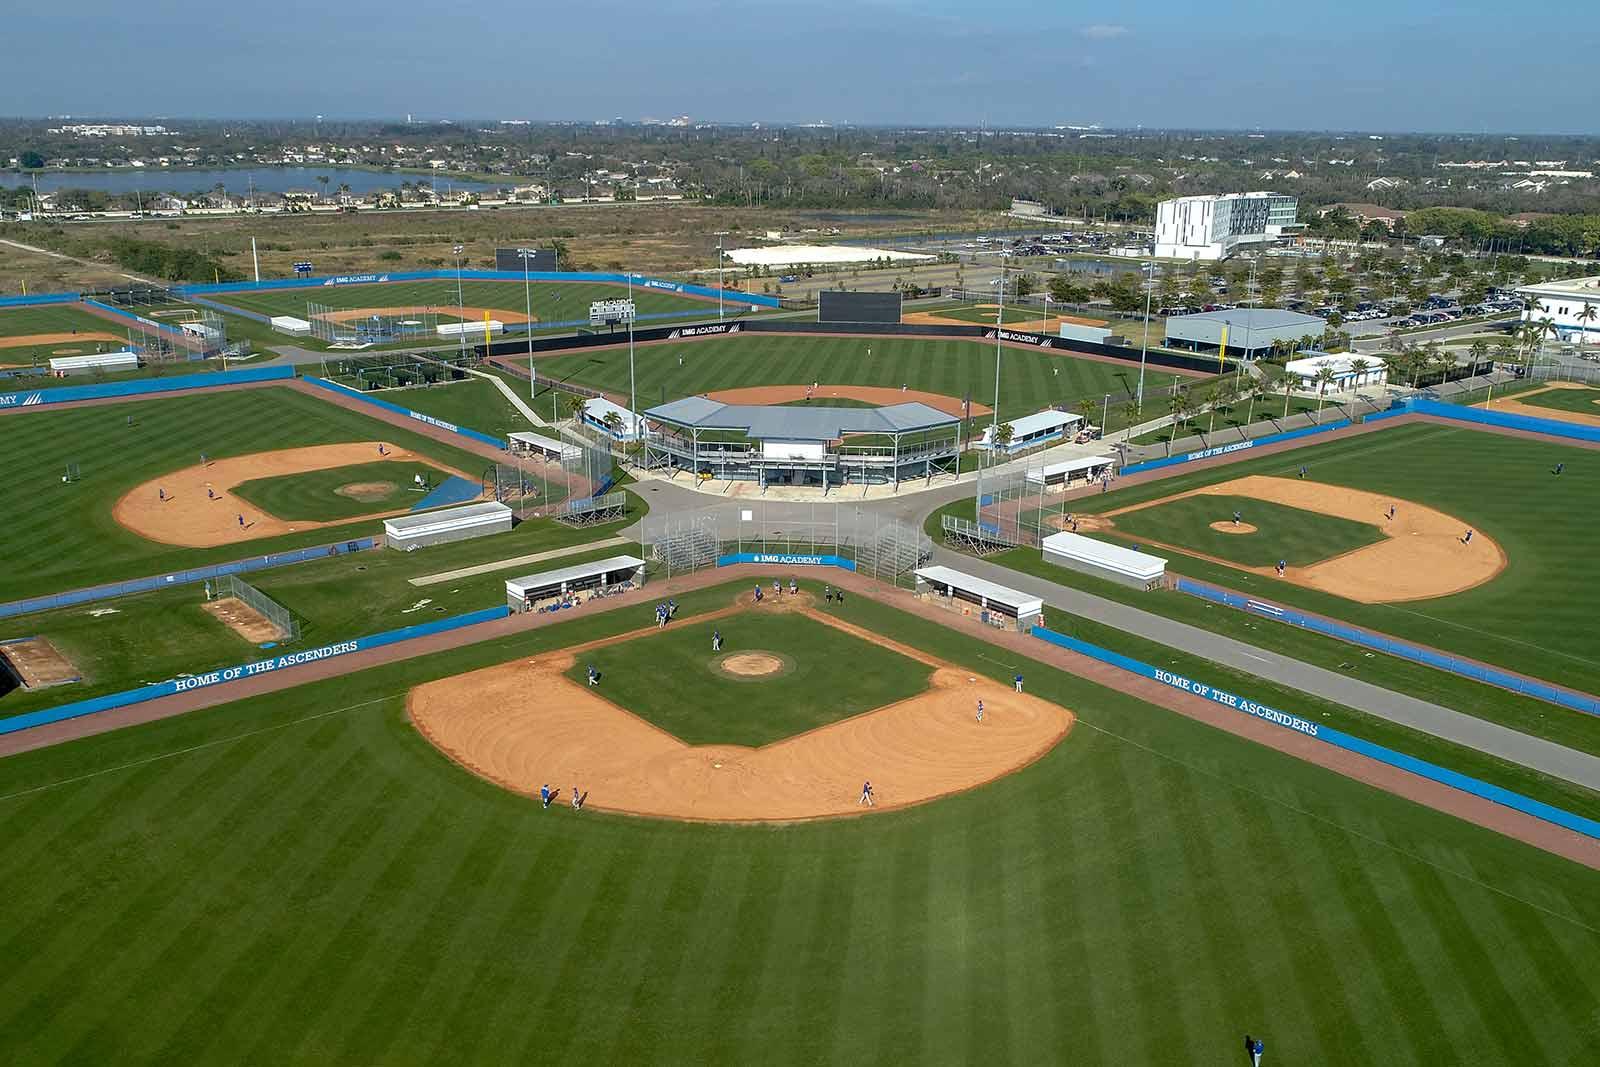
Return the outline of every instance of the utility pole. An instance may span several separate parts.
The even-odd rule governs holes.
[[[724,322],[723,273],[723,238],[728,235],[730,231],[714,231],[717,238],[718,297],[719,317],[719,323]]]
[[[529,277],[529,260],[533,249],[521,248],[519,252],[524,266],[526,330],[527,334],[530,383],[530,403],[536,398],[536,381],[534,365],[534,354],[532,330],[531,299],[531,287]]]
[[[1002,250],[1001,272],[1000,277],[996,335],[996,366],[995,373],[994,406],[992,414],[991,443],[991,458],[997,455],[998,443],[998,420],[1000,385],[1000,369],[1004,315],[1005,277],[1007,253]]]
[[[458,289],[458,309],[460,352],[462,361],[464,364],[466,353],[466,335],[463,292],[462,283],[462,266],[461,257],[465,247],[459,243],[452,247],[455,259]]]
[[[636,444],[639,436],[639,428],[637,408],[634,354],[634,308],[631,292],[631,282],[634,275],[630,270],[627,275],[628,309],[627,314],[628,322],[630,389],[630,418],[634,440]]]

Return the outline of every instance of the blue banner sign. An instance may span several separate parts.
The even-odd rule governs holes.
[[[857,568],[855,561],[834,555],[807,555],[803,554],[742,552],[720,556],[716,562],[719,567],[746,563],[788,566],[831,566],[853,571]]]

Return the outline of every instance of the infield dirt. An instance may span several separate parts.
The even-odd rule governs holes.
[[[456,476],[477,480],[434,459],[383,441],[384,455],[378,456],[379,441],[367,441],[295,448],[213,460],[156,477],[125,493],[113,506],[113,520],[132,532],[153,541],[186,547],[215,547],[306,530],[406,514],[408,509],[393,510],[346,520],[323,522],[282,520],[229,492],[231,488],[248,481],[373,462],[422,463]],[[404,467],[396,467],[402,472],[397,481],[405,482]]]
[[[1068,732],[1075,718],[1068,710],[963,670],[806,606],[730,608],[701,619],[742,611],[799,610],[819,622],[892,649],[935,668],[927,692],[757,749],[733,745],[689,745],[606,699],[599,691],[573,683],[564,675],[581,651],[655,632],[651,628],[422,685],[408,695],[409,716],[424,736],[468,770],[516,792],[535,796],[543,783],[565,796],[575,785],[598,810],[686,820],[743,822],[804,820],[860,813],[862,782],[872,781],[879,811],[902,808],[977,787],[1028,765],[1053,748]],[[980,698],[987,710],[979,724],[974,711]],[[747,715],[758,703],[728,712]]]
[[[1513,414],[1590,426],[1600,427],[1600,400],[1593,414],[1525,403],[1526,397],[1562,389],[1579,390],[1593,388],[1578,383],[1568,382],[1554,382],[1544,387],[1476,406],[1508,414]]]
[[[50,344],[102,341],[124,345],[128,338],[103,332],[83,331],[78,333],[62,332],[0,337],[0,349],[39,346]]]
[[[926,391],[854,385],[820,384],[814,388],[803,385],[779,385],[734,388],[714,391],[706,394],[709,399],[732,405],[777,405],[810,399],[819,406],[826,406],[828,399],[849,399],[877,406],[885,406],[914,402],[925,404],[947,414],[960,417],[967,414],[960,399]],[[974,401],[970,406],[970,414],[974,416],[990,414],[992,408]]]

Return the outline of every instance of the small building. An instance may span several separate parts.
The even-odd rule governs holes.
[[[1052,409],[1047,409],[1031,415],[1001,423],[1012,427],[1012,438],[1001,450],[1010,454],[1076,433],[1077,426],[1085,422],[1084,416]],[[975,447],[993,448],[991,437],[996,427],[992,424],[985,429]]]
[[[1549,319],[1563,340],[1591,343],[1600,339],[1600,276],[1589,276],[1523,286],[1516,290],[1518,296],[1531,305],[1522,313],[1522,322],[1537,322]]]
[[[436,333],[439,338],[456,339],[464,336],[470,339],[481,338],[485,332],[492,336],[502,335],[505,331],[504,322],[491,319],[486,321],[468,321],[441,323],[436,325]]]
[[[52,375],[62,376],[100,371],[109,373],[131,371],[139,368],[138,354],[130,350],[49,358],[49,368]]]
[[[502,503],[489,501],[386,519],[384,523],[385,547],[405,551],[511,531],[513,524],[513,510]]]
[[[1164,579],[1166,559],[1112,543],[1069,532],[1062,532],[1045,537],[1041,543],[1043,557],[1046,562],[1146,590],[1157,588]]]
[[[1118,342],[1108,324],[1102,321],[1072,318],[1061,316],[1058,320],[1058,334],[1060,338],[1098,344],[1112,344]]]
[[[1243,193],[1189,195],[1161,201],[1157,206],[1154,253],[1157,258],[1212,261],[1226,259],[1242,249],[1258,248],[1273,244],[1297,231],[1297,197],[1263,191]]]
[[[269,325],[272,330],[292,336],[308,336],[312,331],[312,325],[308,320],[294,316],[282,315],[269,318]]]
[[[1273,308],[1247,309],[1242,308],[1169,317],[1166,321],[1166,347],[1216,352],[1225,348],[1227,354],[1252,359],[1269,352],[1275,344],[1298,344],[1305,336],[1321,337],[1327,324],[1315,316]]]
[[[964,606],[964,611],[974,607],[979,611],[981,621],[1001,629],[1014,629],[1025,633],[1042,621],[1042,599],[991,581],[943,566],[933,565],[915,569],[918,596],[940,598],[948,607]]]
[[[644,419],[627,408],[601,396],[584,400],[582,420],[585,424],[600,431],[615,440],[627,442],[638,441],[648,426]],[[608,425],[608,416],[615,415],[612,425]]]
[[[582,454],[581,447],[528,431],[515,431],[508,434],[508,451],[517,454],[533,454],[556,460],[577,460]]]
[[[1068,489],[1074,481],[1095,482],[1114,472],[1117,460],[1113,456],[1088,456],[1046,465],[1040,468],[1027,470],[1026,478],[1029,483],[1047,490]]]
[[[523,613],[554,605],[576,603],[598,593],[603,595],[621,585],[634,586],[643,584],[645,561],[627,554],[521,577],[505,580],[507,605],[512,613]]]
[[[1352,392],[1360,388],[1382,386],[1387,382],[1387,366],[1376,357],[1366,358],[1356,355],[1303,351],[1297,359],[1289,361],[1285,366],[1285,371],[1297,389],[1315,392],[1323,390],[1319,377],[1324,369],[1331,371],[1334,376],[1327,391],[1337,393]]]

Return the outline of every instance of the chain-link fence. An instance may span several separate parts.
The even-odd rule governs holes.
[[[299,621],[286,608],[250,584],[232,574],[226,574],[215,580],[214,593],[216,599],[235,598],[257,612],[284,635],[283,640],[292,641],[300,637]]]
[[[974,486],[975,523],[951,517],[941,523],[945,540],[970,551],[985,552],[1020,546],[1038,547],[1052,533],[1076,530],[1073,502],[1067,499],[1066,492],[1099,484],[1106,489],[1115,470],[1115,457],[1106,455],[1048,462],[1040,455],[979,471]]]
[[[918,526],[846,503],[816,505],[754,502],[717,505],[686,512],[652,512],[641,524],[641,545],[653,576],[665,578],[727,563],[746,562],[769,563],[779,568],[841,564],[859,573],[905,588],[915,587],[914,570],[931,559],[933,543]]]

